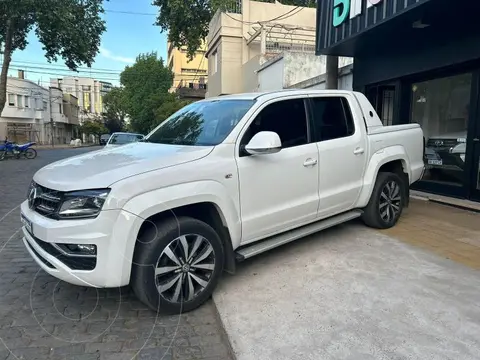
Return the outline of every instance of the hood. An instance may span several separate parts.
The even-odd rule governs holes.
[[[105,188],[118,181],[131,176],[188,162],[197,160],[208,155],[213,150],[214,146],[179,146],[138,142],[117,147],[95,151],[58,161],[48,165],[39,170],[34,176],[34,181],[41,185],[54,190],[65,191],[100,188]]]

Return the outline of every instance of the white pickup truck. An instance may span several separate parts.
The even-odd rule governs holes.
[[[164,313],[175,313],[195,309],[210,297],[223,271],[234,272],[237,262],[329,227],[360,217],[369,227],[388,228],[394,226],[409,200],[409,185],[421,178],[424,168],[423,132],[417,123],[384,127],[372,106],[363,94],[349,91],[284,90],[266,93],[241,94],[208,99],[190,104],[174,114],[139,142],[111,149],[91,152],[50,164],[36,173],[28,192],[28,198],[21,206],[24,243],[30,254],[46,272],[69,283],[97,287],[117,287],[130,284],[138,298],[154,310]]]

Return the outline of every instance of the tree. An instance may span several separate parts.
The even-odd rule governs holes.
[[[127,116],[127,110],[126,101],[124,98],[124,93],[122,88],[115,87],[105,95],[103,99],[106,111],[103,115],[105,127],[109,130],[110,133],[122,131],[125,126],[125,120]]]
[[[237,0],[154,0],[153,5],[159,6],[159,15],[157,16],[156,23],[163,31],[168,31],[168,37],[174,46],[178,48],[186,46],[189,57],[192,58],[200,46],[203,39],[207,38],[208,32],[209,24],[215,13],[218,9],[235,11]],[[281,4],[288,5],[316,7],[316,1],[309,0],[280,0]],[[275,2],[275,0],[256,0],[263,2]]]
[[[155,110],[155,121],[152,127],[152,129],[157,126],[169,117],[174,113],[190,103],[192,101],[186,100],[177,99],[175,95],[170,93],[157,100],[159,100],[158,105]]]
[[[4,109],[6,98],[7,75],[14,51],[25,49],[28,43],[27,37],[32,29],[44,47],[46,57],[49,62],[57,60],[59,55],[63,58],[67,67],[72,70],[76,70],[80,65],[85,64],[90,67],[99,49],[101,35],[106,30],[105,23],[99,15],[104,12],[102,0],[0,0],[0,44],[3,48],[4,58],[0,78],[0,115]]]
[[[165,64],[163,58],[158,58],[156,52],[140,54],[132,66],[127,66],[120,76],[120,81],[123,86],[122,91],[122,98],[126,107],[126,110],[131,119],[130,124],[132,129],[141,133],[147,133],[150,129],[155,120],[155,110],[159,105],[159,100],[167,94],[173,83],[173,73]]]
[[[95,121],[85,121],[80,127],[80,132],[86,135],[87,136],[94,135],[92,136],[98,137],[103,134],[107,133],[108,130],[105,127],[101,122]]]

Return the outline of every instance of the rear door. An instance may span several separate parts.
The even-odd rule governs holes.
[[[319,202],[318,217],[322,218],[349,210],[353,207],[359,195],[363,185],[363,175],[367,160],[367,147],[365,134],[360,128],[356,128],[350,104],[348,98],[344,96],[319,96],[311,95],[310,100],[311,115],[313,124],[313,137],[319,152]]]

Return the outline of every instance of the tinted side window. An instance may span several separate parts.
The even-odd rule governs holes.
[[[314,125],[315,141],[324,141],[351,136],[355,131],[352,114],[347,100],[342,97],[320,97],[318,98],[312,98],[313,117]]]
[[[272,131],[278,134],[282,142],[282,148],[286,148],[296,146],[307,144],[308,140],[307,122],[304,99],[290,99],[276,102],[265,107],[254,120],[250,125],[241,142],[241,145],[246,145],[254,135],[261,131]]]

